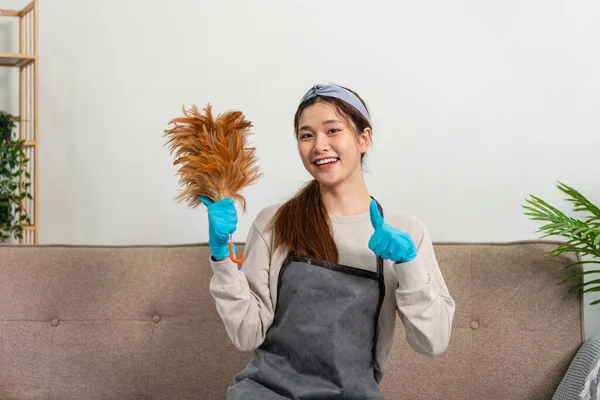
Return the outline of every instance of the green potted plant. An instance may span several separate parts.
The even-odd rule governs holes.
[[[539,228],[537,232],[545,232],[542,238],[550,236],[561,236],[566,240],[548,254],[554,257],[564,253],[571,252],[579,255],[581,260],[564,267],[566,269],[585,264],[600,264],[600,208],[592,203],[584,196],[574,189],[558,181],[558,187],[566,196],[566,200],[573,203],[573,211],[587,213],[585,219],[576,219],[565,214],[538,197],[532,195],[526,200],[529,205],[522,205],[528,212],[524,213],[533,220],[547,222]],[[600,292],[600,269],[591,269],[586,271],[572,273],[566,279],[556,284],[562,284],[580,276],[591,275],[595,278],[569,288],[568,294],[577,293],[578,297],[585,293]],[[590,302],[591,305],[600,304],[600,299]]]
[[[17,239],[23,238],[23,223],[32,224],[23,205],[24,198],[33,199],[28,189],[31,185],[29,173],[26,168],[29,160],[24,152],[25,140],[16,140],[13,136],[13,130],[16,126],[17,118],[9,113],[0,110],[0,242],[4,242],[13,237]]]

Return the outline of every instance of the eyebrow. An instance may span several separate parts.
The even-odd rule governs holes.
[[[324,126],[330,124],[336,123],[340,123],[342,122],[336,119],[331,119],[329,120],[323,121],[322,125]],[[308,125],[304,125],[298,129],[298,131],[307,130],[311,130],[311,127]]]

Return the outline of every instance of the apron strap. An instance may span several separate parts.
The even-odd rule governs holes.
[[[384,262],[383,257],[377,256],[377,272],[379,288],[379,301],[375,318],[375,326],[373,343],[373,347],[372,351],[374,364],[377,358],[376,355],[376,350],[377,340],[379,329],[379,317],[382,305],[384,300],[385,294],[385,286],[383,268]],[[382,207],[378,201],[371,196],[370,196],[376,203],[379,211],[382,217],[384,216]],[[374,370],[373,370],[375,375],[375,368]]]
[[[381,257],[377,256],[377,273],[382,279],[383,277],[383,260]],[[376,203],[379,211],[382,217],[384,217],[383,212],[382,206],[380,204],[377,200],[372,197],[374,196],[370,196]]]

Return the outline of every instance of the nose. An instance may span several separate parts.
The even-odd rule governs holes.
[[[314,147],[313,148],[315,152],[321,152],[329,150],[329,143],[327,135],[317,134],[313,143],[314,143]]]

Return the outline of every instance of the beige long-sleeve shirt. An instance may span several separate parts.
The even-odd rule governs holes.
[[[385,295],[380,314],[375,363],[376,377],[379,382],[385,371],[385,364],[394,339],[396,315],[400,317],[405,327],[407,341],[414,350],[423,354],[434,355],[444,352],[448,345],[455,308],[455,304],[448,291],[437,262],[427,227],[420,219],[410,214],[398,212],[382,205],[384,219],[386,223],[409,234],[417,247],[417,258],[405,263],[395,263],[390,260],[384,260]],[[252,224],[244,247],[245,259],[240,268],[228,258],[218,261],[210,260],[214,273],[210,285],[210,291],[216,302],[216,308],[234,345],[242,351],[250,351],[260,347],[272,322],[277,301],[277,283],[280,270],[289,250],[280,248],[273,252],[273,232],[266,227],[281,204],[274,204],[263,209]],[[334,240],[338,249],[340,264],[376,271],[376,256],[367,246],[373,231],[369,211],[363,214],[348,216],[329,215],[332,224]]]

